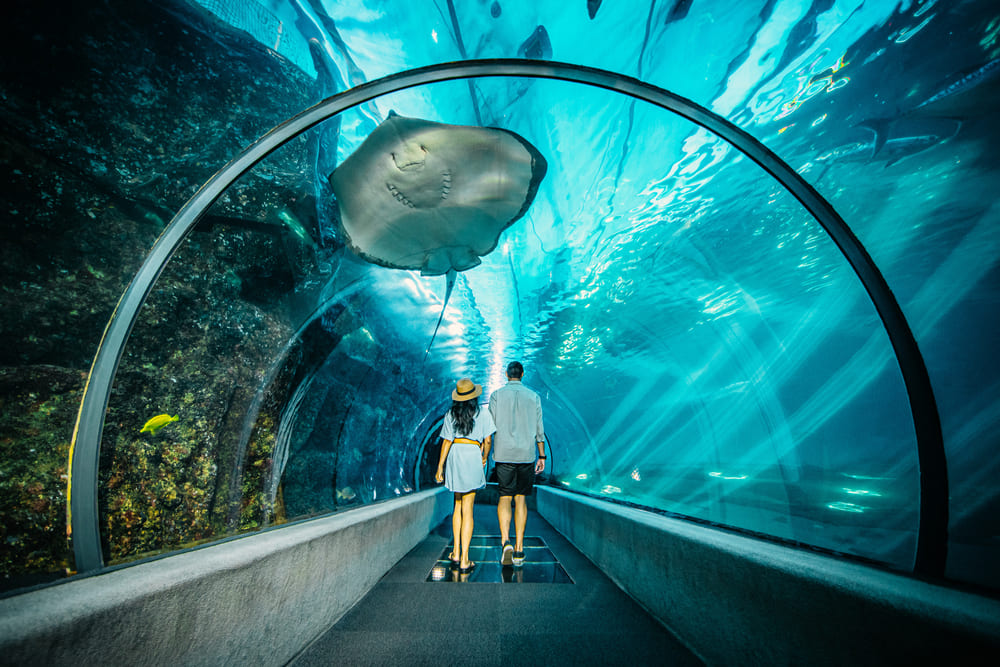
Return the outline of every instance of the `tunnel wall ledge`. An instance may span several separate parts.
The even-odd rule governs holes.
[[[822,554],[796,549],[548,487],[537,487],[537,512],[708,664],[808,664],[812,665],[923,664],[994,664],[1000,644],[1000,600]]]
[[[388,570],[433,530],[451,510],[451,496],[441,488],[422,492],[92,576],[82,578],[0,600],[0,663],[62,665],[99,664],[284,665],[326,630],[367,593]]]

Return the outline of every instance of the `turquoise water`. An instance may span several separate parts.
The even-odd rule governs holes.
[[[227,191],[173,258],[148,299],[124,353],[103,434],[100,489],[105,560],[114,562],[411,492],[434,446],[422,447],[456,380],[467,376],[495,391],[510,359],[524,362],[526,383],[541,393],[552,457],[547,481],[568,489],[866,559],[908,572],[916,550],[920,494],[917,442],[905,386],[887,334],[861,282],[825,231],[773,178],[721,139],[664,110],[613,92],[545,79],[488,78],[426,85],[381,97],[310,130],[262,162]],[[206,0],[160,13],[139,9],[121,20],[143,26],[144,14],[220,41],[197,47],[220,54],[191,85],[209,99],[232,78],[248,89],[156,121],[165,129],[192,128],[176,156],[193,155],[201,170],[178,181],[178,166],[157,157],[158,132],[137,121],[136,150],[112,187],[159,218],[142,234],[126,226],[133,248],[112,292],[120,293],[161,227],[203,180],[259,135],[305,106],[352,86],[410,68],[456,60],[530,55],[618,72],[675,92],[735,123],[775,152],[832,203],[868,251],[902,307],[928,368],[942,424],[950,496],[947,577],[998,587],[1000,372],[996,357],[1000,211],[995,204],[1000,13],[990,2],[604,2],[591,19],[585,2],[227,2]],[[445,279],[366,264],[344,249],[327,177],[391,111],[436,122],[503,127],[527,138],[546,158],[549,170],[528,213],[509,228],[479,266],[460,273],[445,308]],[[150,116],[192,93],[163,84],[190,56],[153,43],[148,67]],[[135,432],[158,411],[183,417],[162,431],[170,449]],[[295,92],[264,103],[251,94],[264,80]],[[86,365],[40,353],[31,364]],[[109,74],[89,69],[85,79],[103,87]],[[171,526],[172,516],[201,527],[193,533]],[[61,256],[85,255],[71,240]],[[138,194],[128,183],[153,178]],[[443,322],[425,359],[442,307]]]

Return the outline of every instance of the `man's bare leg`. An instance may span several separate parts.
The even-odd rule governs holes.
[[[511,509],[511,496],[500,496],[498,503],[498,516],[501,534],[501,546],[503,547],[501,553],[501,565],[508,566],[513,563],[513,548],[509,543],[509,534],[510,522],[512,514]]]
[[[527,516],[526,499],[524,495],[517,495],[514,497],[515,501],[514,516],[516,539],[515,552],[523,552],[523,543]]]
[[[500,496],[498,503],[498,518],[501,537],[501,545],[509,540],[509,532],[512,513],[511,510],[511,496]]]

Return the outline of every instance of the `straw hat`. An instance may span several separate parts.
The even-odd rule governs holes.
[[[482,394],[482,385],[474,384],[469,378],[463,378],[457,382],[456,388],[451,395],[454,401],[467,401],[476,398]]]

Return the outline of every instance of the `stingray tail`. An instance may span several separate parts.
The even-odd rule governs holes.
[[[424,360],[425,362],[436,336],[439,328],[443,320],[444,313],[455,284],[457,273],[454,269],[450,269],[446,275],[446,291],[444,300],[439,318],[434,330],[432,337],[425,352]]]

